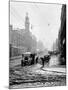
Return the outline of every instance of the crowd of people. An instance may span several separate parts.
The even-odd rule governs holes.
[[[49,62],[50,58],[50,56],[49,55],[45,55],[42,57],[37,56],[37,54],[30,54],[29,56],[25,55],[22,54],[21,66],[27,66],[25,65],[29,66],[27,65],[33,65],[39,63],[39,61],[40,59],[42,63],[42,67],[44,67],[44,64]]]

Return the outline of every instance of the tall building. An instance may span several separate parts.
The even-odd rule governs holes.
[[[10,31],[9,32],[9,36],[10,40],[9,38],[10,50],[10,56],[13,56],[21,54],[25,52],[31,52],[36,50],[36,43],[37,43],[35,38],[33,38],[33,36],[31,32],[30,31],[30,24],[29,20],[28,13],[26,13],[25,20],[25,29],[15,29],[14,31],[12,25],[10,25],[9,29]],[[17,53],[17,54],[16,55],[16,53]]]
[[[28,13],[26,13],[25,22],[25,29],[28,33],[29,32],[29,28],[30,24],[29,21]]]
[[[58,37],[59,43],[59,49],[61,54],[61,58],[60,56],[61,60],[60,58],[61,64],[66,64],[66,5],[64,5],[62,6],[61,17],[61,25],[59,33],[59,37],[58,35],[59,39]]]

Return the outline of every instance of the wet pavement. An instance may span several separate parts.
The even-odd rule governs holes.
[[[53,86],[65,86],[66,84],[66,74],[65,67],[58,67],[60,68],[55,67],[51,68],[51,69],[47,67],[44,66],[44,68],[40,68],[43,66],[39,64],[37,64],[29,66],[21,67],[21,65],[17,65],[13,67],[10,68],[9,76],[9,80],[10,86],[9,88],[20,88],[35,87],[39,87],[43,86],[41,87],[48,86],[46,87]],[[59,70],[57,72],[53,70]],[[62,73],[61,71],[62,69]],[[55,68],[57,69],[54,69]]]

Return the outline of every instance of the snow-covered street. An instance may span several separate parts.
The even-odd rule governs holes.
[[[18,88],[33,87],[37,87],[40,86],[38,87],[43,86],[60,86],[58,85],[62,86],[66,85],[66,70],[64,66],[60,67],[62,66],[58,67],[48,67],[44,66],[44,68],[40,68],[43,66],[40,64],[37,64],[29,66],[21,67],[21,65],[16,65],[15,67],[11,68],[10,69],[10,76],[9,74],[10,80],[10,87],[8,88]]]

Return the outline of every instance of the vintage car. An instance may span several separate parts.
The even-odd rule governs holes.
[[[22,54],[21,66],[31,65],[34,64],[35,54],[30,52],[25,52],[27,53]]]

